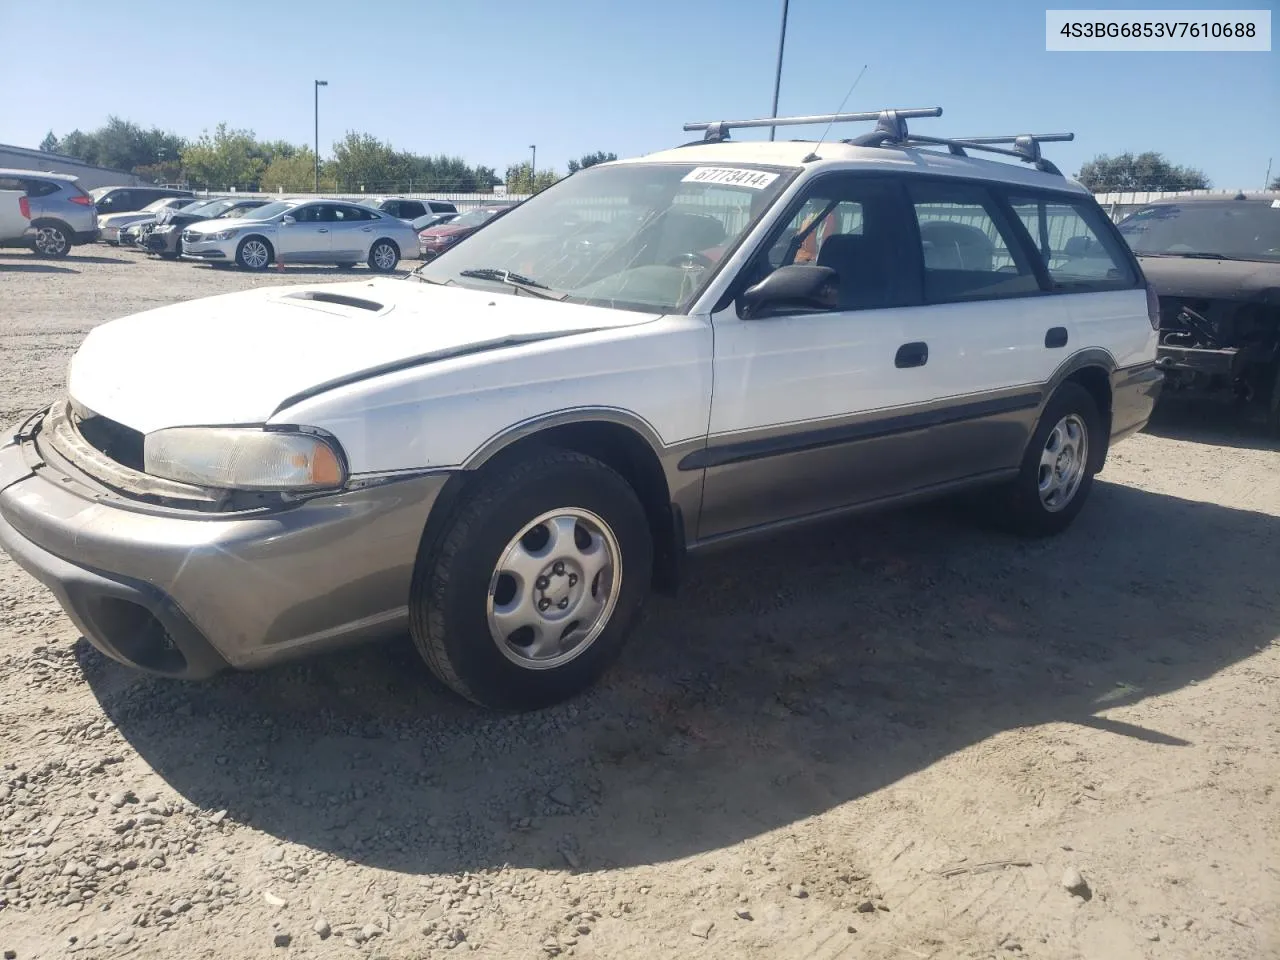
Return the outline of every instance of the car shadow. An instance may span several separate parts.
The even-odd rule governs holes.
[[[1218,446],[1269,451],[1280,451],[1280,438],[1267,426],[1265,409],[1259,404],[1244,406],[1212,400],[1199,400],[1167,395],[1161,398],[1145,431],[1164,438]]]
[[[0,263],[0,273],[46,273],[79,274],[81,271],[66,267],[58,266],[44,262],[20,262],[6,261]]]
[[[679,599],[656,598],[618,666],[591,693],[550,710],[517,716],[488,713],[441,692],[406,640],[194,685],[139,677],[79,643],[77,655],[102,708],[143,759],[189,801],[278,837],[357,862],[413,874],[517,866],[593,869],[661,862],[719,848],[791,824],[875,791],[1002,731],[1053,722],[1073,723],[1160,745],[1173,764],[1188,741],[1103,715],[1107,710],[1183,688],[1257,652],[1280,632],[1273,559],[1280,554],[1280,518],[1098,482],[1092,501],[1071,530],[1054,540],[1025,542],[971,524],[958,506],[933,507],[827,526],[695,561]]]

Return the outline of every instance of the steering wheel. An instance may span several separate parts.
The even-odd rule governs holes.
[[[665,262],[667,266],[687,268],[697,267],[704,268],[709,268],[714,266],[714,261],[701,253],[689,251],[681,254]]]

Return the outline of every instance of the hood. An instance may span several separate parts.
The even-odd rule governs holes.
[[[98,214],[98,223],[100,227],[120,227],[143,220],[153,218],[155,214],[147,212],[134,211],[103,215]]]
[[[1167,256],[1138,256],[1144,274],[1159,296],[1237,301],[1258,301],[1280,306],[1280,263],[1272,262],[1208,259]]]
[[[528,342],[650,322],[660,315],[557,302],[503,292],[430,285],[414,279],[379,279],[368,281],[263,288],[177,304],[126,317],[94,328],[72,358],[68,376],[69,395],[82,406],[145,433],[170,426],[266,423],[287,400],[388,370]]]
[[[473,227],[462,227],[451,224],[443,224],[430,227],[420,231],[419,236],[428,238],[437,237],[446,237],[468,232],[476,228]]]

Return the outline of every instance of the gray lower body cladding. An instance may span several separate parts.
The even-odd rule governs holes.
[[[64,479],[34,457],[29,442],[0,447],[0,547],[52,591],[85,637],[108,656],[149,672],[192,678],[206,676],[223,667],[251,668],[299,655],[404,630],[411,579],[422,531],[446,474],[424,475],[309,500],[286,509],[242,517],[144,511],[106,503],[72,478]]]

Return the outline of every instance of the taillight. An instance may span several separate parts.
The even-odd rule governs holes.
[[[71,195],[68,199],[72,202],[84,206],[92,207],[94,205],[94,201],[90,196],[81,194],[82,195]]]
[[[30,206],[28,197],[24,196],[19,198],[19,207],[21,215],[28,220],[31,218]]]
[[[1146,286],[1146,295],[1148,315],[1150,324],[1153,330],[1158,330],[1160,326],[1160,310],[1158,297],[1152,285],[1149,282]]]

